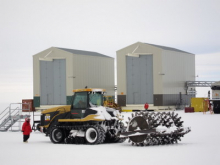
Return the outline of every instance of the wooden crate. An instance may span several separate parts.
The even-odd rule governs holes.
[[[33,105],[35,105],[33,103],[33,99],[23,99],[22,102],[22,112],[30,112],[28,111],[32,112],[36,110],[35,109]]]

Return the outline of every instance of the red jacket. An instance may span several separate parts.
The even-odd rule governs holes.
[[[32,132],[31,125],[30,126],[30,121],[25,120],[25,121],[22,126],[22,129],[23,135],[30,135],[30,132]]]

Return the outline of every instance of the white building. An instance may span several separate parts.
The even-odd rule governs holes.
[[[182,98],[183,104],[189,104],[190,99],[192,95],[186,95],[185,81],[195,81],[195,55],[184,51],[173,48],[139,42],[138,42],[117,51],[117,97],[119,105],[124,106],[131,104],[145,104],[146,102],[155,106],[163,106],[176,105]]]
[[[34,97],[34,106],[39,107],[43,105],[63,105],[70,104],[73,93],[73,89],[84,88],[87,86],[89,88],[105,88],[108,95],[114,95],[114,58],[98,53],[94,52],[78,50],[61,48],[55,47],[51,47],[33,56],[33,71],[34,87],[33,91]]]

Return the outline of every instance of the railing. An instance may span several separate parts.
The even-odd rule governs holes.
[[[186,81],[186,85],[187,89],[189,87],[211,87],[212,84],[216,82],[217,81]]]
[[[4,114],[9,108],[8,106],[6,109],[1,112],[3,113],[0,113],[0,117],[1,115],[0,120],[0,121],[8,114]]]
[[[27,117],[30,117],[30,105],[27,103],[11,103],[5,110],[1,112],[0,117],[0,131],[8,131],[10,129],[12,131],[21,131],[21,122],[24,122],[21,120]],[[28,105],[28,109],[22,109],[22,105],[24,104]],[[28,114],[22,115],[22,110],[26,110]],[[15,129],[16,128],[18,129]]]

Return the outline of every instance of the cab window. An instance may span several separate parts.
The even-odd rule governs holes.
[[[92,106],[92,105],[96,106],[100,106],[103,105],[103,99],[102,101],[103,98],[101,93],[90,93],[89,96],[90,105]]]
[[[76,108],[87,108],[87,92],[78,92],[80,93],[75,93],[75,96],[73,102],[73,107]]]

